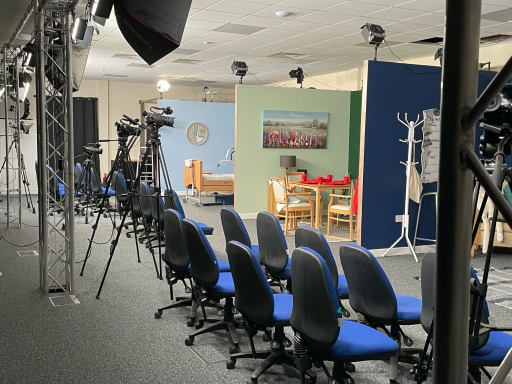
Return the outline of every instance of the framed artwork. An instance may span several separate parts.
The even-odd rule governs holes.
[[[293,111],[263,110],[263,148],[300,149],[327,149],[327,144],[328,116],[328,112],[311,112]]]

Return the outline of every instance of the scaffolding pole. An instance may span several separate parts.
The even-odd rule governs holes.
[[[4,112],[5,120],[4,118],[5,128],[5,158],[6,192],[6,209],[7,229],[11,228],[10,227],[10,194],[9,187],[10,183],[9,170],[9,160],[8,155],[9,151],[8,132],[8,117],[9,113],[8,102],[8,97],[9,91],[7,86],[8,84],[8,47],[6,43],[3,48],[3,54],[4,76]]]
[[[15,58],[15,73],[16,79],[15,96],[16,100],[14,104],[14,108],[16,127],[13,128],[13,140],[16,140],[15,144],[17,151],[17,167],[18,175],[17,173],[18,183],[18,221],[19,227],[21,230],[22,222],[22,180],[21,157],[21,146],[20,113],[20,101],[24,104],[24,100],[20,100],[19,80],[19,59],[17,55]]]

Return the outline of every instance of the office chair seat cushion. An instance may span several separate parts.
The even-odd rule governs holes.
[[[64,184],[60,183],[56,183],[58,184],[58,195],[60,196],[64,196],[65,192],[65,188]]]
[[[219,267],[219,271],[220,273],[225,272],[230,272],[230,268],[229,263],[223,260],[219,259],[217,259],[218,267]],[[190,263],[189,265],[189,272],[190,270]]]
[[[272,323],[284,323],[289,324],[290,319],[293,306],[293,298],[292,294],[286,294],[273,294],[274,302],[274,312],[272,318]]]
[[[107,194],[109,196],[115,196],[115,191],[109,188]],[[105,187],[101,187],[102,189],[102,193],[105,193],[106,189]]]
[[[421,299],[416,298],[411,296],[403,295],[396,294],[397,306],[397,321],[418,321],[419,323],[421,313],[422,303]]]
[[[469,357],[470,364],[475,364],[483,366],[499,366],[512,346],[512,335],[499,331],[495,331],[490,333],[487,343],[481,348],[475,351],[472,351]]]
[[[259,252],[259,245],[251,245],[251,247],[250,247],[253,254],[257,257]]]
[[[287,264],[286,265],[284,269],[274,275],[279,278],[285,279],[291,276],[291,258],[288,258]]]
[[[218,296],[225,297],[233,297],[235,293],[235,289],[233,280],[232,276],[230,272],[222,272],[224,273],[219,273],[219,277],[218,281],[216,285],[210,288],[204,288],[209,293],[213,293]]]
[[[386,335],[372,328],[356,322],[345,320],[340,328],[339,336],[333,346],[326,350],[318,351],[319,355],[327,360],[332,360],[338,358],[346,359],[350,358],[350,361],[359,361],[380,356],[393,355],[398,349],[398,344]]]
[[[344,297],[348,297],[349,293],[349,290],[347,282],[345,275],[339,274],[338,277],[338,285],[336,289],[336,292],[338,297],[342,296]]]
[[[199,222],[196,223],[198,224],[205,235],[212,235],[214,230],[214,228],[206,224]],[[179,202],[179,199],[178,200]]]

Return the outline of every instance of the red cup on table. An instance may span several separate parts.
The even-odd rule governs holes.
[[[333,178],[333,175],[331,174],[327,174],[327,182],[332,182]]]
[[[344,180],[343,178],[344,183],[348,183],[346,184],[350,183],[350,179],[349,176],[344,176]]]
[[[307,176],[308,175],[304,174],[302,175],[301,176],[301,182],[306,182],[307,180]]]
[[[323,178],[322,176],[318,176],[317,179],[317,181],[318,185],[322,185],[323,183]]]

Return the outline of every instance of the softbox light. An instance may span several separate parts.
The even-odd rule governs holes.
[[[86,46],[79,44],[72,44],[72,71],[73,93],[79,90],[85,69],[90,49],[90,43]],[[51,71],[47,71],[47,78],[55,88],[60,88],[64,83],[65,79],[63,75],[58,71],[55,72],[55,76]],[[62,49],[54,49],[49,52],[55,62],[61,67],[63,67],[63,53]]]
[[[142,59],[149,65],[151,65],[179,47],[182,37],[192,0],[147,0],[143,1],[137,0],[114,0],[114,7],[118,26],[126,40]]]

